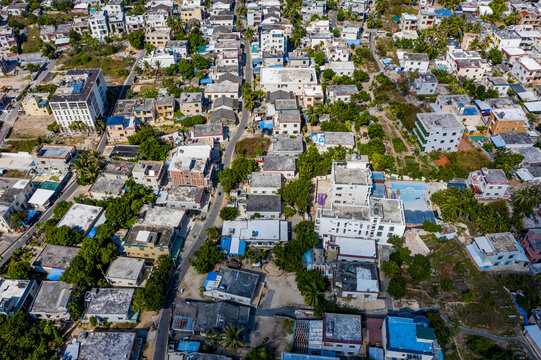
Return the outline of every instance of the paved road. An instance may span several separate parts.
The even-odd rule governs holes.
[[[128,76],[125,81],[120,93],[118,99],[123,99],[125,96],[128,89],[132,86],[136,73],[135,74],[135,69],[138,63],[143,59],[146,54],[146,50],[144,48],[138,55],[129,75]]]
[[[165,359],[167,352],[170,324],[175,300],[178,290],[189,267],[188,259],[193,258],[194,254],[204,242],[206,230],[214,225],[218,218],[219,212],[225,196],[220,185],[218,185],[213,203],[205,221],[198,234],[191,234],[193,240],[189,249],[185,249],[181,254],[182,258],[173,275],[167,291],[164,307],[162,310],[157,330],[153,358],[155,360],[160,360]],[[242,135],[249,119],[249,111],[242,105],[242,111],[241,120],[236,132],[231,138],[223,155],[222,162],[225,168],[229,166],[232,160],[235,145]],[[244,68],[244,78],[245,82],[251,82],[252,78],[251,55],[248,42],[244,40],[244,45],[246,53],[246,62]]]

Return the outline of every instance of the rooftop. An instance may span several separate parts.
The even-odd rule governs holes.
[[[301,122],[301,118],[300,111],[297,109],[293,110],[282,110],[278,112],[278,118],[280,123],[297,123]]]
[[[326,313],[325,312],[323,319],[323,341],[354,344],[362,344],[362,324],[361,315],[360,315]]]
[[[103,170],[103,172],[107,174],[120,175],[130,177],[135,164],[134,162],[122,161],[112,160],[107,163]]]
[[[71,228],[80,230],[85,233],[90,230],[91,227],[99,217],[103,211],[102,207],[88,205],[84,204],[74,203],[69,209],[59,222],[57,227],[66,226]]]
[[[404,61],[424,62],[429,62],[429,58],[427,54],[423,53],[404,53]]]
[[[123,192],[124,185],[126,180],[118,179],[113,179],[102,176],[99,176],[89,190],[90,193],[100,194],[104,194],[112,196],[120,196]]]
[[[335,279],[337,282],[341,282],[341,287],[342,291],[353,292],[362,292],[379,293],[378,269],[376,263],[372,262],[356,262],[342,261],[334,264]]]
[[[253,212],[281,212],[282,206],[281,199],[281,195],[264,195],[248,194],[246,202],[246,211]]]
[[[458,121],[453,113],[418,113],[417,118],[422,124],[424,128],[428,131],[455,130],[460,131],[464,129],[463,125]]]
[[[201,301],[187,300],[177,297],[172,328],[181,331],[194,331],[205,332],[210,329],[218,330],[222,330],[229,324],[237,328],[249,328],[249,323],[251,308],[223,301],[217,302],[205,302]]]
[[[181,93],[180,97],[179,102],[182,106],[183,103],[201,103],[203,100],[203,94],[199,92],[195,93],[189,93],[183,92],[185,93]]]
[[[105,359],[112,360],[125,360],[130,358],[136,338],[136,332],[109,332],[91,332],[84,338],[80,336],[77,339],[79,346],[79,359],[92,360],[101,360]]]
[[[251,220],[224,221],[222,227],[222,236],[237,238],[241,240],[254,241],[272,240],[277,241],[281,241],[283,242],[288,240],[288,222],[284,221],[268,219],[268,220],[255,219]]]
[[[541,66],[537,61],[532,58],[528,56],[519,57],[517,61],[529,71],[541,71]]]
[[[317,77],[314,68],[304,68],[262,67],[261,70],[261,85],[270,84],[314,83],[318,82],[317,81]]]
[[[276,99],[274,102],[274,106],[276,111],[285,110],[298,110],[298,107],[296,99]]]
[[[436,355],[433,343],[435,340],[434,330],[429,327],[428,319],[423,317],[407,318],[391,316],[386,316],[386,330],[388,339],[387,348],[395,350],[395,351],[419,354],[431,354]],[[444,358],[441,354],[437,357]],[[423,330],[419,331],[417,330],[423,327]],[[431,329],[428,331],[425,329]]]
[[[402,201],[398,199],[374,198],[370,198],[370,205],[361,206],[336,205],[331,209],[326,209],[322,208],[317,210],[321,211],[321,215],[325,217],[346,218],[350,219],[369,220],[375,217],[381,217],[383,222],[400,223],[404,223],[404,211]]]
[[[4,279],[0,278],[0,309],[4,308],[5,305],[4,300],[8,300],[14,298],[18,301],[24,294],[27,288],[34,280],[24,280],[8,279]]]
[[[259,275],[245,271],[228,268],[219,268],[216,287],[219,291],[236,296],[253,299],[255,294],[256,289],[259,282]]]
[[[354,145],[355,143],[355,138],[352,132],[324,132],[325,139],[325,143],[327,146],[336,145]]]
[[[145,260],[143,259],[128,257],[117,257],[110,265],[106,273],[106,277],[111,278],[129,280],[136,280],[141,272],[144,268]]]
[[[138,224],[134,224],[131,228],[125,241],[125,246],[147,246],[151,244],[157,247],[168,247],[173,235],[173,228],[168,226],[161,226]],[[170,209],[167,208],[162,208],[166,211]]]
[[[304,145],[303,140],[301,136],[296,137],[292,137],[288,135],[278,135],[273,138],[273,142],[272,149],[273,154],[280,153],[302,153],[304,149]]]
[[[369,169],[352,166],[351,167],[350,162],[333,162],[333,176],[335,184],[347,184],[366,185],[368,186],[372,184],[371,172]]]
[[[50,102],[69,102],[86,101],[91,92],[95,82],[97,81],[99,76],[102,71],[101,69],[72,69],[67,71],[66,75],[62,78],[56,91]]]
[[[120,158],[133,159],[139,157],[140,157],[139,146],[137,145],[115,145],[111,153],[110,154],[110,158],[114,158],[116,157]]]
[[[513,235],[508,232],[500,233],[488,234],[473,239],[475,242],[482,251],[486,254],[490,256],[502,253],[516,252],[519,251],[516,241]]]
[[[120,116],[131,116],[133,115],[133,111],[135,104],[135,100],[121,99],[117,101],[117,102],[112,115],[113,117]]]
[[[268,188],[266,187],[275,188],[280,188],[282,184],[282,177],[280,173],[271,173],[255,172],[251,174],[250,186],[253,188]]]
[[[530,162],[531,163],[537,163],[541,162],[541,151],[539,148],[535,147],[524,147],[522,148],[515,148],[511,149],[511,152],[516,153],[518,153],[524,156],[524,158],[523,162],[526,163]]]
[[[222,107],[228,107],[232,110],[237,110],[238,108],[238,103],[239,103],[238,99],[232,99],[228,97],[222,96],[213,101],[213,109],[216,109]]]
[[[42,281],[40,287],[29,312],[32,314],[35,313],[62,314],[66,313],[68,311],[67,307],[69,302],[73,285],[58,281]]]
[[[296,156],[265,156],[263,162],[263,171],[296,171]]]
[[[75,151],[75,146],[53,145],[47,145],[43,144],[38,147],[34,150],[37,157],[41,158],[56,159],[65,159],[69,157],[71,153]]]
[[[489,184],[508,184],[508,180],[506,176],[504,171],[500,169],[492,169],[482,168],[481,171],[484,176],[486,180]]]
[[[46,244],[42,250],[38,255],[36,259],[33,264],[35,266],[48,267],[58,269],[66,269],[70,265],[72,261],[75,257],[80,249],[79,247],[75,247],[65,246],[50,244]]]
[[[9,178],[0,178],[0,211],[6,211],[12,205],[16,198],[21,192],[31,181],[27,179]]]
[[[355,94],[359,92],[356,85],[330,85],[326,87],[327,94],[328,93],[333,93],[338,96],[341,95],[350,95]]]
[[[143,218],[140,222],[143,224],[158,226],[164,226],[168,227],[175,228],[179,227],[184,218],[186,214],[185,210],[176,209],[166,209],[158,206],[152,207],[145,206],[141,212],[140,215],[144,213]]]
[[[134,289],[106,288],[94,288],[86,294],[89,298],[89,302],[86,311],[87,314],[94,315],[94,314],[106,317],[108,315],[122,315],[130,312],[132,299],[135,291]]]
[[[224,133],[224,128],[223,124],[219,123],[210,123],[206,124],[199,124],[195,125],[193,132],[193,136],[196,137],[219,136],[222,136]]]
[[[157,200],[157,204],[164,204],[170,202],[176,202],[197,203],[201,202],[204,194],[204,187],[186,186],[174,186],[169,189],[161,191]]]
[[[133,173],[142,173],[147,177],[159,177],[162,172],[163,166],[164,168],[164,163],[161,161],[141,161],[137,163],[136,163],[133,169]]]
[[[494,108],[493,112],[496,118],[500,121],[527,121],[526,115],[520,105],[513,105],[501,108],[495,109]]]

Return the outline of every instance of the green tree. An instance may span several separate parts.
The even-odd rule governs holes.
[[[16,261],[11,260],[7,268],[6,273],[2,274],[9,278],[14,279],[32,279],[35,273],[33,268],[29,262],[24,260]]]
[[[144,46],[145,36],[144,30],[138,30],[136,31],[132,31],[132,32],[128,34],[128,40],[131,46],[136,49],[143,49]]]
[[[56,204],[54,208],[54,217],[57,219],[61,219],[67,212],[73,204],[71,201],[61,201],[57,203]]]
[[[159,311],[162,307],[169,282],[169,275],[174,263],[170,256],[166,255],[162,255],[158,258],[157,265],[153,269],[145,284],[145,287],[137,289],[134,301],[135,306],[134,310]]]
[[[318,237],[314,230],[314,223],[309,221],[302,221],[292,229],[296,236],[288,241],[286,244],[277,244],[273,249],[273,253],[276,266],[285,271],[290,272],[296,272],[301,269],[304,261],[302,256],[311,248],[319,243]]]
[[[56,56],[56,49],[53,45],[46,43],[42,48],[42,56],[44,56],[50,59],[54,59]]]
[[[237,218],[239,214],[238,209],[235,207],[225,207],[222,209],[221,210],[219,215],[222,220],[233,220]]]
[[[495,159],[494,164],[495,168],[502,169],[505,173],[508,178],[512,177],[512,173],[520,163],[524,160],[524,155],[517,153],[512,153],[506,150],[501,150],[499,148],[495,155]]]
[[[229,323],[220,342],[220,345],[234,354],[236,354],[237,350],[244,345],[244,341],[242,339],[242,334],[244,330],[243,328],[236,328]]]
[[[258,348],[251,350],[248,354],[244,356],[243,360],[275,360],[275,349],[271,347],[258,347]]]
[[[400,276],[395,276],[390,280],[387,291],[389,295],[395,299],[400,299],[404,297],[405,296],[406,286],[404,279]]]
[[[89,319],[89,322],[91,326],[96,327],[98,323],[97,318],[95,316],[91,316]]]
[[[77,244],[83,241],[85,235],[80,231],[76,229],[73,229],[65,225],[60,227],[50,227],[45,230],[45,242],[51,244],[69,246]]]
[[[64,12],[68,12],[72,10],[73,4],[71,0],[52,0],[51,5],[52,8],[58,11]]]
[[[299,212],[305,212],[308,208],[312,201],[313,197],[313,186],[311,180],[307,179],[299,179],[290,182],[283,186],[278,192],[282,197],[284,203],[295,206]]]
[[[190,264],[198,273],[203,274],[209,272],[214,266],[222,261],[222,254],[216,245],[213,241],[205,241],[201,247],[196,251],[194,253],[194,258],[187,260]]]
[[[368,136],[372,139],[377,139],[375,138],[383,139],[385,136],[385,132],[382,125],[378,123],[373,123],[368,126]]]
[[[213,227],[208,228],[205,233],[207,238],[212,241],[216,241],[219,240],[221,234],[219,229],[217,227],[213,226]]]
[[[417,255],[413,256],[412,262],[408,269],[408,273],[411,277],[414,282],[417,282],[425,280],[429,278],[431,273],[431,266],[428,258],[420,254],[415,254]]]
[[[326,279],[322,276],[320,272],[316,270],[304,270],[304,269],[297,272],[296,279],[298,289],[305,298],[305,302],[310,306],[314,307],[321,303],[324,296],[324,292],[327,286]]]
[[[27,212],[21,209],[12,213],[10,216],[10,227],[14,229],[19,229],[23,227],[26,221],[27,216]]]
[[[317,51],[313,56],[313,59],[315,63],[319,66],[321,66],[326,63],[326,58],[325,54],[321,51]]]

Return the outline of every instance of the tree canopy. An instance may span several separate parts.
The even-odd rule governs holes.
[[[134,303],[134,310],[159,311],[163,304],[166,292],[169,282],[169,277],[170,271],[173,265],[173,261],[170,256],[162,255],[157,259],[157,265],[152,270],[151,274],[147,280],[144,288],[138,288],[135,294]]]
[[[207,240],[203,244],[198,250],[194,252],[194,258],[187,260],[194,268],[197,272],[201,274],[209,272],[215,265],[222,261],[222,254],[216,245],[214,241]]]
[[[305,253],[311,248],[319,243],[318,237],[314,230],[314,223],[309,221],[303,221],[295,226],[293,230],[296,236],[288,241],[286,244],[278,244],[274,246],[273,253],[276,265],[281,269],[288,272],[297,272],[302,268],[303,262],[303,254]]]
[[[300,212],[306,212],[311,203],[313,198],[313,186],[311,180],[307,179],[299,179],[290,182],[283,186],[278,192],[282,196],[282,200],[288,205],[292,205],[296,207]]]

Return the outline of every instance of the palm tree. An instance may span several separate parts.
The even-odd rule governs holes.
[[[303,290],[303,295],[305,299],[306,304],[312,307],[315,307],[320,304],[324,296],[324,292],[320,290],[316,284],[312,282],[308,283],[306,288],[304,292]]]
[[[156,75],[154,83],[155,82],[156,82],[161,70],[161,62],[158,60],[155,61],[156,71]]]
[[[468,50],[473,51],[478,50],[480,47],[480,41],[479,37],[475,37],[471,42],[469,45]]]
[[[101,165],[104,161],[105,163],[105,158],[99,151],[95,150],[93,152],[92,150],[91,158],[97,165],[101,167]]]
[[[506,25],[517,25],[520,21],[521,20],[521,16],[519,12],[518,11],[514,10],[506,17],[504,21]]]
[[[254,29],[249,27],[245,29],[244,33],[244,37],[247,41],[251,43],[254,37],[255,33]]]
[[[235,328],[233,325],[229,324],[221,340],[220,345],[226,349],[230,350],[235,354],[238,348],[245,344],[242,338],[242,333],[244,330],[244,328]]]
[[[146,59],[143,63],[144,74],[146,75],[148,72],[150,68],[150,64]]]
[[[448,198],[444,203],[441,208],[443,218],[447,220],[454,221],[459,218],[462,214],[463,209],[461,208],[460,204],[458,204],[456,200],[452,198]]]
[[[368,28],[372,29],[377,27],[377,25],[378,21],[373,17],[369,17],[367,20],[367,24]]]
[[[246,17],[247,13],[247,8],[244,4],[240,4],[237,8],[237,11],[238,15],[242,17]]]

